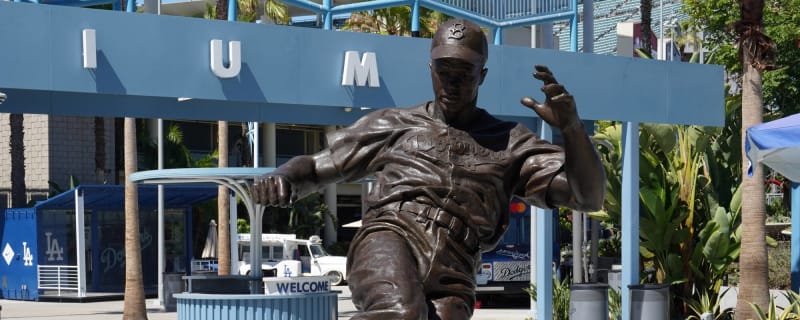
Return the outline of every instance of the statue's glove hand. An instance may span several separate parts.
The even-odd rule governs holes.
[[[563,132],[570,129],[582,127],[578,116],[574,97],[566,91],[564,87],[556,81],[551,71],[546,66],[536,65],[536,72],[533,73],[533,77],[542,81],[544,84],[541,89],[544,93],[546,98],[544,103],[540,103],[530,97],[523,97],[520,102],[537,113],[539,117],[551,126],[557,128]]]
[[[297,200],[297,192],[291,182],[283,175],[267,174],[257,179],[251,189],[252,196],[257,204],[268,206],[289,207]]]

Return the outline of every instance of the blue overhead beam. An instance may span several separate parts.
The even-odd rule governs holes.
[[[378,108],[413,105],[433,98],[429,80],[429,39],[387,36],[349,32],[328,32],[323,30],[167,16],[130,14],[112,11],[6,2],[0,1],[0,36],[7,45],[0,52],[0,88],[22,96],[9,95],[0,112],[75,114],[89,109],[110,116],[135,113],[139,117],[159,118],[163,113],[181,119],[222,117],[216,120],[297,119],[290,111],[293,107],[331,108],[331,112],[345,113],[342,106]],[[530,76],[535,64],[547,65],[576,98],[579,111],[584,119],[711,125],[723,125],[724,74],[721,66],[692,64],[492,45],[487,63],[488,73],[477,102],[491,113],[501,116],[534,117],[533,113],[520,105],[519,98],[528,95],[541,96],[539,82]],[[341,86],[345,51],[375,52],[380,80],[380,88]],[[236,78],[220,79],[211,72],[209,42],[213,39],[241,42],[241,72]],[[85,69],[82,65],[81,31],[85,29],[96,29],[97,69]],[[226,112],[217,112],[218,105],[215,101],[226,101]],[[117,30],[138,30],[120,37]],[[27,103],[21,96],[38,101]],[[266,110],[289,111],[269,114]]]

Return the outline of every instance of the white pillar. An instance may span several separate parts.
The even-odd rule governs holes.
[[[86,293],[86,260],[85,253],[86,249],[85,238],[84,220],[85,216],[84,207],[84,198],[81,189],[76,189],[74,193],[75,195],[75,218],[77,259],[78,295],[80,297],[85,297]]]
[[[264,123],[264,139],[260,141],[262,147],[263,153],[263,163],[265,167],[271,167],[273,168],[277,166],[276,155],[276,127],[275,123]]]
[[[324,215],[324,244],[329,245],[336,243],[337,239],[337,227],[332,217],[336,217],[338,222],[337,205],[337,191],[336,184],[330,184],[325,188],[324,195],[324,200],[330,211],[330,215]],[[327,134],[336,130],[336,126],[325,126],[325,131]]]
[[[163,288],[164,283],[163,274],[165,271],[165,256],[166,252],[165,247],[165,235],[164,231],[165,227],[164,214],[164,185],[157,185],[157,245],[158,249],[157,276],[158,281],[157,290],[157,305],[164,305]],[[163,119],[157,119],[157,166],[159,170],[164,169],[164,142]]]
[[[583,270],[582,266],[583,260],[582,242],[583,238],[583,213],[579,211],[572,211],[572,263],[573,283],[583,283]]]
[[[237,231],[238,223],[238,214],[236,202],[236,193],[230,193],[230,203],[234,205],[229,206],[230,218],[229,217],[230,235],[230,247],[231,245],[230,256],[231,256],[230,261],[231,266],[230,267],[231,275],[237,275],[239,268],[238,245],[238,229]]]
[[[260,167],[260,149],[259,122],[252,122],[248,127],[248,129],[253,131],[249,134],[252,134],[253,148],[252,152],[253,162],[253,167],[256,168]],[[236,202],[231,202],[234,203]]]

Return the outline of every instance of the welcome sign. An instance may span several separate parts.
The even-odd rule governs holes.
[[[330,279],[325,276],[309,276],[305,277],[300,277],[274,278],[276,277],[263,278],[265,286],[265,295],[291,295],[306,294],[330,292]]]

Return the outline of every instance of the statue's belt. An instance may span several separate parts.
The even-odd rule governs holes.
[[[401,202],[396,202],[382,208],[400,212],[410,213],[415,216],[415,220],[420,223],[425,223],[428,221],[433,221],[439,226],[448,230],[450,239],[462,244],[468,249],[468,253],[473,254],[479,252],[479,242],[477,232],[464,223],[462,219],[451,214],[443,209],[433,206],[410,201],[405,201]]]

